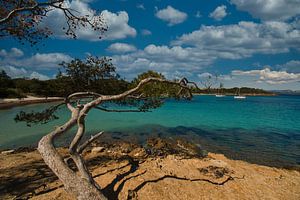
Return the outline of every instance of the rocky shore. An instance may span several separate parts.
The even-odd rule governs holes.
[[[283,169],[257,165],[237,160],[231,160],[220,154],[208,153],[183,140],[167,140],[152,138],[143,146],[126,142],[119,142],[111,144],[100,142],[96,143],[84,152],[84,156],[95,180],[99,183],[105,195],[110,199],[202,199],[295,199],[300,199],[300,171]],[[65,192],[61,183],[45,164],[36,150],[23,148],[16,151],[5,151],[0,153],[0,199],[74,199]],[[60,148],[61,154],[67,156],[67,148]],[[75,169],[74,163],[70,162],[69,164]]]

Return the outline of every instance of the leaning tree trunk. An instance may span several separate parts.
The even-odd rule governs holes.
[[[107,199],[101,192],[98,187],[91,183],[86,179],[79,176],[72,170],[69,167],[64,161],[62,157],[58,152],[54,146],[53,142],[56,137],[65,132],[69,129],[75,125],[78,117],[78,110],[74,110],[71,119],[67,123],[60,127],[55,130],[41,139],[38,145],[38,150],[43,158],[45,162],[49,167],[56,175],[62,182],[67,192],[72,195],[79,200],[103,200]]]
[[[142,95],[136,95],[142,87],[150,82],[159,82],[178,85],[180,88],[179,95],[184,89],[188,91],[188,98],[193,97],[187,84],[191,83],[198,87],[195,83],[188,81],[185,77],[178,82],[174,82],[159,78],[148,78],[141,81],[136,87],[118,95],[102,95],[91,92],[80,92],[72,94],[66,98],[66,104],[72,115],[69,121],[42,138],[39,142],[38,146],[38,150],[45,162],[62,182],[67,192],[69,193],[79,200],[103,200],[107,199],[103,194],[99,185],[94,180],[87,167],[81,154],[84,149],[85,148],[98,137],[103,133],[101,132],[92,137],[88,140],[84,142],[80,142],[85,132],[85,118],[90,110],[94,108],[110,112],[115,111],[101,108],[97,106],[103,102],[119,100],[127,98],[131,98],[140,99]],[[75,172],[68,166],[63,157],[58,152],[54,145],[54,141],[56,138],[75,126],[77,124],[77,132],[72,141],[69,147],[70,158],[74,161],[79,172]],[[78,99],[88,97],[95,97],[97,98],[88,103],[81,105],[78,100],[76,108],[69,102],[74,97]],[[126,110],[130,112],[134,110]]]

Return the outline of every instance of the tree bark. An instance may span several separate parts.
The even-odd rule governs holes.
[[[156,78],[146,78],[139,83],[136,87],[117,95],[103,95],[91,92],[80,92],[69,95],[66,99],[66,103],[67,107],[72,113],[70,120],[47,135],[40,140],[38,146],[38,150],[45,162],[62,182],[67,192],[69,193],[79,200],[105,200],[107,199],[103,194],[99,185],[95,182],[87,168],[81,154],[84,148],[93,141],[93,137],[80,145],[82,137],[85,131],[85,118],[91,109],[106,101],[111,101],[123,99],[137,92],[146,84],[153,82],[160,82],[179,85],[181,89],[185,89],[189,91],[189,97],[193,97],[187,84],[195,84],[186,80],[185,78],[177,82],[169,81],[164,79]],[[69,150],[71,157],[75,163],[79,173],[74,172],[66,163],[63,158],[58,152],[54,145],[54,140],[59,136],[75,126],[77,123],[77,131],[70,145]],[[79,98],[90,97],[92,96],[97,98],[88,103],[81,105],[77,101],[77,107],[74,107],[70,102],[70,98]],[[94,138],[98,137],[103,133],[99,132]]]
[[[62,182],[67,192],[72,195],[79,200],[105,200],[107,199],[101,192],[98,187],[97,187],[86,179],[79,176],[67,166],[62,157],[58,152],[54,146],[53,142],[56,137],[65,132],[71,128],[76,124],[78,118],[78,114],[79,110],[77,109],[72,112],[72,116],[70,120],[65,124],[59,127],[55,130],[41,139],[38,145],[38,150],[43,158],[45,162],[49,167],[56,175]]]

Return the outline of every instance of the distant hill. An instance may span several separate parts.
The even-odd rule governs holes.
[[[288,95],[300,95],[300,90],[272,90],[269,92],[277,93],[275,94]]]
[[[271,91],[267,91],[262,89],[254,88],[243,87],[241,88],[240,89],[240,94],[244,95],[253,96],[273,96],[277,94]],[[236,95],[239,88],[235,87],[233,88],[224,88],[220,89],[216,88],[206,89],[202,89],[200,92],[195,90],[195,93],[204,94],[219,94],[232,95]]]

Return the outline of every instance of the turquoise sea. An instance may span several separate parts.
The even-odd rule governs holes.
[[[182,137],[192,141],[208,151],[222,153],[231,158],[244,160],[255,163],[264,164],[272,166],[286,166],[299,167],[300,163],[300,96],[249,97],[243,100],[236,100],[229,96],[222,98],[217,98],[214,96],[195,96],[192,101],[184,101],[168,100],[161,108],[145,113],[107,113],[96,110],[92,110],[87,117],[87,133],[92,134],[98,131],[103,130],[107,132],[104,138],[132,140],[142,143],[148,137],[156,136],[167,137]],[[0,149],[15,148],[23,146],[35,146],[40,138],[56,126],[62,124],[69,118],[69,111],[65,108],[60,109],[58,113],[59,119],[43,125],[34,125],[28,128],[25,123],[15,123],[14,118],[16,114],[21,110],[27,111],[36,110],[40,110],[55,103],[50,104],[43,104],[31,105],[4,110],[0,110]],[[63,139],[65,140],[75,131],[71,132]]]

